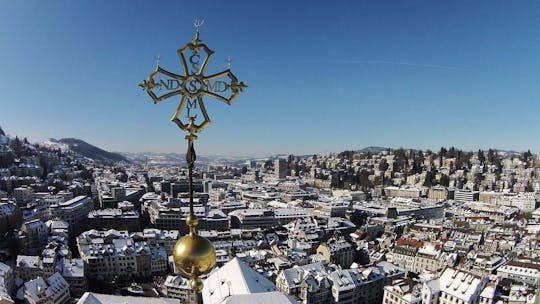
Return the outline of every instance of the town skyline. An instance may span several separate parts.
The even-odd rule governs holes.
[[[151,6],[141,3],[123,2],[91,4],[58,1],[50,3],[31,2],[27,3],[4,2],[0,4],[0,26],[11,29],[0,34],[0,44],[5,45],[1,59],[0,88],[4,95],[1,102],[0,123],[10,135],[24,134],[33,142],[54,138],[80,138],[110,151],[141,152],[183,152],[183,133],[169,120],[179,101],[172,99],[155,106],[137,86],[155,66],[155,58],[159,53],[162,66],[172,71],[181,71],[175,51],[194,37],[193,19],[205,19],[200,39],[216,52],[208,67],[210,73],[227,67],[227,58],[232,56],[232,70],[250,87],[230,106],[212,100],[205,102],[213,122],[196,143],[201,154],[254,155],[328,153],[370,146],[434,149],[445,145],[473,151],[490,147],[505,150],[540,152],[540,144],[532,141],[540,126],[531,123],[540,107],[538,87],[535,82],[540,74],[540,46],[532,37],[538,37],[538,4],[533,2],[507,3],[478,2],[474,3],[339,3],[329,6],[323,2],[300,3],[277,5],[266,3],[251,4],[235,1],[230,3],[210,2],[181,6],[163,2]]]
[[[282,157],[292,155],[297,156],[326,155],[337,154],[350,151],[353,152],[371,152],[378,153],[385,150],[395,151],[396,150],[410,150],[426,152],[429,151],[437,153],[442,149],[448,149],[453,148],[465,152],[477,153],[479,151],[486,152],[490,150],[496,151],[502,153],[514,154],[518,155],[526,152],[530,152],[536,155],[535,151],[531,151],[531,149],[527,148],[520,150],[512,150],[500,149],[495,147],[481,148],[469,150],[454,146],[443,146],[431,149],[432,148],[427,148],[423,149],[415,147],[386,147],[369,145],[360,147],[345,149],[337,151],[320,152],[297,154],[285,152],[281,153],[254,155],[245,154],[243,155],[226,155],[217,153],[211,154],[202,153],[201,155],[207,157],[230,157],[236,159],[240,159],[259,158],[257,159],[267,158]],[[181,157],[186,154],[182,151],[161,152],[151,151],[138,151],[134,152],[124,151],[116,151],[103,149],[107,152],[118,153],[124,155],[152,155],[175,154]],[[92,146],[102,149],[104,147],[98,147],[81,139],[75,138],[52,138],[39,142],[30,142],[30,144],[46,145],[63,140],[71,140],[82,141]],[[29,138],[25,136],[17,134],[13,135],[5,132],[7,140],[12,140],[17,137],[21,140]],[[1,127],[0,127],[0,131],[4,131]]]
[[[345,151],[339,154],[232,161],[199,157],[194,168],[181,161],[167,162],[163,156],[126,163],[113,154],[108,160],[98,153],[86,153],[80,149],[86,143],[65,139],[62,143],[76,143],[68,148],[51,145],[32,145],[23,139],[8,139],[0,133],[0,231],[5,237],[0,240],[0,295],[7,304],[15,303],[14,299],[36,304],[43,298],[53,304],[109,304],[130,301],[136,303],[220,303],[236,297],[263,304],[326,303],[455,303],[457,299],[463,303],[537,303],[539,281],[540,161],[529,152],[516,155],[497,153],[491,150],[474,153],[452,148],[429,152],[406,150],[362,152]],[[190,218],[196,211],[198,234],[209,241],[216,267],[203,281],[202,294],[198,293],[182,270],[176,252],[191,235]]]

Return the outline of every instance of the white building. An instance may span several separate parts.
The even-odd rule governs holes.
[[[5,294],[11,299],[10,296],[12,294],[15,284],[15,278],[13,269],[9,266],[5,264],[0,262],[0,289],[3,289]],[[3,292],[0,292],[0,297],[2,293]]]
[[[56,273],[45,281],[43,278],[39,277],[24,284],[24,299],[30,304],[62,304],[66,303],[70,300],[69,285],[59,273]]]
[[[352,244],[347,241],[342,237],[335,236],[319,245],[316,252],[324,257],[326,261],[342,266],[344,268],[348,268],[353,262],[356,251]]]
[[[43,270],[41,265],[41,261],[39,256],[32,256],[18,255],[16,262],[16,271],[17,277],[21,278],[24,281],[28,281],[36,278],[39,276],[43,277]]]
[[[337,200],[331,200],[327,202],[322,203],[318,203],[319,206],[322,206],[321,214],[327,217],[344,217],[347,211],[348,211],[350,207],[350,203],[351,202],[339,199]]]
[[[70,293],[75,296],[79,296],[83,295],[88,288],[87,282],[85,274],[84,263],[82,259],[61,259],[57,264],[57,269],[59,269],[62,276],[66,281],[69,285]]]
[[[70,227],[75,231],[78,226],[80,230],[81,224],[85,222],[89,212],[93,210],[93,204],[91,198],[86,196],[79,196],[75,198],[68,201],[53,205],[50,206],[50,212],[52,217],[57,218],[64,221],[68,223]]]
[[[508,303],[515,304],[538,304],[538,297],[535,293],[535,289],[525,286],[516,285],[512,285],[510,291],[508,299]]]
[[[278,209],[245,209],[235,210],[229,213],[229,215],[231,222],[231,228],[253,229],[258,228],[266,228],[286,224],[298,218],[303,218],[310,217],[306,209],[298,208],[280,208]]]
[[[531,192],[527,192],[529,193],[521,193],[510,198],[511,204],[511,206],[517,207],[520,211],[525,213],[528,212],[532,212],[535,210],[536,206],[536,202],[535,193]]]
[[[190,280],[187,279],[180,276],[168,276],[162,286],[165,296],[171,298],[180,299],[180,303],[191,304],[197,304],[197,294],[193,290],[190,285]]]
[[[296,303],[296,301],[277,291],[276,286],[265,277],[258,273],[236,257],[217,270],[211,273],[204,282],[204,287],[202,293],[203,303],[247,303],[268,304],[281,303],[285,304],[290,303]]]
[[[529,260],[513,260],[502,266],[497,269],[497,274],[502,278],[506,278],[512,280],[516,282],[523,283],[530,285],[534,285],[540,282],[540,263]]]
[[[90,292],[86,292],[79,300],[76,304],[117,304],[121,303],[138,304],[179,304],[178,299],[174,299],[161,297],[158,298],[148,297],[120,296],[116,295],[101,294]]]
[[[48,234],[48,227],[44,223],[44,222],[38,219],[33,220],[29,221],[23,223],[20,230],[15,236],[16,241],[18,246],[19,252],[29,255],[35,255],[40,254],[43,249],[47,243]]]
[[[276,281],[276,285],[279,290],[290,295],[295,295],[301,298],[304,303],[314,304],[333,303],[347,303],[351,304],[372,303],[380,303],[383,298],[383,287],[389,284],[395,279],[404,276],[405,272],[404,270],[388,262],[381,262],[375,265],[361,268],[347,269],[342,269],[338,266],[333,264],[325,264],[319,262],[282,270],[278,275]]]
[[[477,191],[466,190],[460,189],[455,189],[454,194],[454,200],[457,202],[461,202],[465,203],[479,200],[479,192]]]
[[[21,205],[30,202],[34,197],[34,191],[32,188],[26,187],[18,187],[13,190],[13,196],[18,205]]]
[[[468,304],[474,304],[479,303],[481,294],[487,282],[487,278],[478,276],[462,270],[456,269],[451,267],[447,267],[443,271],[438,279],[432,280],[423,284],[422,293],[423,304],[429,304],[434,303],[443,304],[453,304],[457,303]]]
[[[89,278],[102,279],[113,279],[116,277],[127,279],[137,276],[144,277],[165,274],[167,269],[167,255],[165,249],[157,244],[148,243],[144,240],[138,241],[131,237],[127,231],[119,231],[111,229],[106,231],[90,230],[82,233],[77,239],[77,244],[81,257],[84,261],[86,274]]]
[[[149,229],[144,229],[142,233],[138,232],[132,234],[131,236],[135,239],[140,239],[145,240],[150,244],[157,244],[162,247],[166,250],[167,255],[172,255],[174,246],[178,240],[182,235],[180,235],[178,230],[171,230]]]
[[[389,304],[414,304],[421,303],[421,285],[415,282],[410,279],[398,279],[390,285],[384,287],[384,294],[382,303]]]

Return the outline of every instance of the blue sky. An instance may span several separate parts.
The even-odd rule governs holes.
[[[227,56],[232,57],[232,71],[250,87],[235,100],[232,106],[210,99],[205,102],[213,122],[201,135],[196,144],[199,154],[250,155],[329,153],[373,145],[437,149],[441,146],[456,146],[464,149],[493,148],[540,151],[538,115],[540,111],[540,1],[249,1],[0,1],[0,126],[9,134],[27,136],[32,142],[50,138],[75,137],[112,151],[184,152],[185,144],[181,131],[169,120],[179,101],[173,98],[155,105],[137,85],[154,69],[156,55],[161,54],[161,67],[180,73],[181,67],[175,52],[194,36],[193,19],[205,19],[200,37],[215,53],[206,71],[210,73],[225,69]]]

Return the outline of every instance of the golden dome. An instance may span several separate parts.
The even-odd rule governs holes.
[[[174,247],[173,254],[174,263],[181,274],[185,277],[192,279],[191,286],[196,292],[201,292],[203,285],[200,276],[208,273],[216,266],[216,255],[214,247],[209,240],[194,233],[190,233],[179,240]]]

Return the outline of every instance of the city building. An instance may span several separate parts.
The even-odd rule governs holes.
[[[23,205],[33,200],[34,196],[34,191],[32,188],[28,187],[18,187],[13,190],[13,197],[19,206]]]
[[[84,224],[88,218],[88,214],[93,210],[93,206],[92,199],[87,196],[78,196],[68,201],[60,203],[59,204],[50,206],[50,212],[52,217],[57,218],[64,221],[68,223],[70,228],[71,229],[76,232],[80,231],[84,229]]]
[[[165,296],[170,298],[179,299],[180,303],[191,304],[197,304],[197,294],[193,290],[190,285],[190,281],[180,276],[167,276],[164,283],[162,284],[162,288]]]
[[[539,295],[535,293],[535,289],[527,286],[519,285],[511,285],[508,300],[508,304],[538,304],[538,300]]]
[[[371,303],[381,303],[383,298],[384,290],[383,288],[394,280],[403,277],[405,273],[404,270],[387,262],[380,262],[374,265],[350,269],[344,269],[334,264],[326,264],[319,262],[314,263],[281,270],[276,279],[276,285],[278,289],[284,293],[302,298],[302,303],[348,303],[352,304]]]
[[[393,284],[384,287],[384,294],[382,303],[387,304],[415,304],[422,303],[421,292],[421,285],[417,283],[411,279],[407,278],[408,279],[398,279],[391,283]]]
[[[36,219],[30,221],[24,222],[15,237],[18,249],[20,253],[28,255],[39,255],[47,243],[49,232],[48,228],[42,220]]]
[[[533,286],[534,286],[540,282],[540,262],[527,259],[515,259],[517,260],[512,260],[497,269],[497,275],[504,279],[508,279],[517,283],[527,284]]]
[[[121,303],[138,304],[177,304],[179,303],[178,299],[169,298],[161,297],[147,297],[125,296],[115,295],[101,294],[90,292],[85,292],[83,296],[77,301],[77,304],[117,304]]]
[[[450,267],[446,267],[442,272],[438,278],[428,282],[425,282],[422,288],[422,297],[426,300],[422,303],[456,304],[454,303],[475,304],[480,302],[482,292],[487,283],[487,278],[476,275],[466,271]]]
[[[138,211],[134,210],[126,210],[115,208],[116,209],[110,208],[106,209],[91,210],[88,214],[87,223],[87,227],[93,229],[112,229],[121,230],[136,231],[140,230],[140,219]]]
[[[278,179],[285,179],[288,174],[288,169],[287,160],[279,158],[281,159],[275,159],[274,164],[275,178]]]
[[[414,198],[419,198],[423,192],[419,189],[414,187],[406,187],[402,188],[393,186],[389,186],[384,188],[384,194],[389,197],[393,197]]]
[[[334,236],[328,240],[317,247],[316,252],[324,257],[326,261],[339,265],[344,268],[348,268],[354,260],[355,254],[355,250],[352,244],[346,241],[343,237]]]
[[[149,217],[150,222],[154,228],[169,230],[179,230],[180,234],[184,234],[188,233],[189,229],[185,221],[189,213],[190,208],[186,206],[170,207],[158,201],[152,201],[146,209]],[[199,205],[194,207],[194,212],[199,221],[199,229],[204,230],[211,230],[224,231],[229,229],[229,218],[221,210],[215,209],[210,209],[204,206]]]
[[[0,232],[7,232],[10,228],[10,227],[14,226],[17,220],[16,211],[16,206],[12,201],[0,199]]]
[[[30,304],[62,304],[66,303],[71,299],[69,291],[69,285],[59,273],[56,273],[45,281],[42,277],[29,281],[24,284],[24,299]]]
[[[474,191],[462,189],[455,189],[454,194],[454,200],[457,202],[467,203],[468,202],[478,201],[479,199],[479,193],[478,191]]]
[[[11,294],[13,293],[15,285],[15,277],[13,269],[9,266],[1,262],[0,263],[0,289],[4,291],[5,295],[6,293],[10,300],[11,298]],[[0,297],[2,296],[2,292],[0,290]]]
[[[20,278],[25,282],[34,279],[38,277],[43,277],[44,274],[42,264],[39,256],[32,256],[18,255],[16,261],[16,276]]]
[[[165,280],[162,285],[163,292],[167,297],[180,300],[180,303],[193,304],[197,304],[197,293],[191,288],[189,280],[184,278],[180,276],[168,276]]]
[[[56,268],[69,285],[70,294],[73,296],[82,296],[88,289],[88,283],[86,278],[85,273],[84,263],[82,259],[62,259],[57,263]]]
[[[319,206],[322,206],[321,215],[328,217],[345,217],[346,212],[348,211],[350,207],[350,203],[349,201],[339,200],[330,200],[330,201],[319,204]]]
[[[529,192],[527,193],[520,193],[510,198],[510,205],[518,208],[521,212],[525,213],[532,212],[535,210],[538,205],[535,195],[535,193]]]
[[[265,277],[254,270],[236,257],[218,269],[210,274],[204,282],[204,287],[202,293],[203,303],[249,303],[268,304],[281,303],[285,304],[289,303],[291,304],[297,302],[277,290],[275,285]]]
[[[447,200],[448,198],[448,190],[446,187],[440,186],[433,186],[435,187],[431,187],[428,192],[428,198],[438,200]]]
[[[230,221],[230,227],[233,228],[249,229],[266,228],[277,226],[284,225],[298,218],[304,218],[309,217],[307,210],[300,208],[280,208],[276,209],[242,209],[233,211],[229,213]]]
[[[109,190],[111,190],[111,193],[114,200],[118,202],[122,202],[122,201],[126,200],[126,189],[123,187],[113,187]]]
[[[150,244],[145,241],[136,241],[125,231],[110,230],[105,231],[91,230],[84,232],[77,237],[77,245],[80,255],[84,262],[84,266],[87,277],[94,279],[108,280],[112,280],[116,278],[126,280],[137,277],[149,277],[155,275],[162,275],[166,273],[168,260],[165,248],[159,246],[159,244]]]

